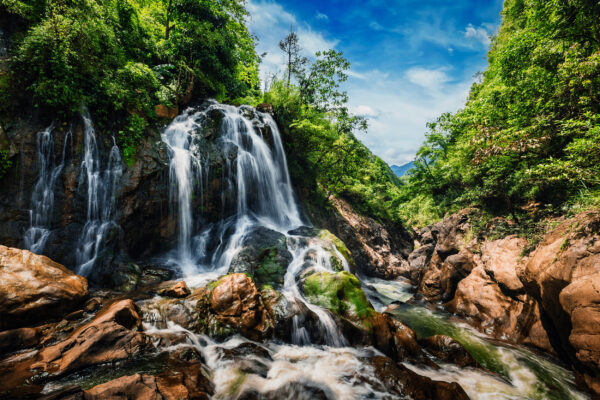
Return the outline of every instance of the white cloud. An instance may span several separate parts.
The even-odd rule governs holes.
[[[469,39],[473,39],[481,43],[486,46],[489,46],[490,42],[490,34],[484,26],[479,27],[475,27],[470,23],[465,30],[465,38]]]
[[[368,105],[359,105],[354,107],[350,107],[350,111],[354,114],[364,117],[372,118],[376,118],[378,117],[380,113],[370,106]]]
[[[412,83],[428,90],[431,92],[436,92],[441,90],[444,85],[451,80],[445,71],[449,68],[428,69],[421,67],[414,67],[408,70],[405,73],[407,80]]]
[[[317,11],[315,17],[317,20],[328,21],[329,19],[328,15],[325,14]]]
[[[369,133],[358,135],[359,139],[376,154],[390,164],[401,165],[414,159],[414,155],[422,143],[426,132],[426,123],[433,121],[444,112],[454,112],[464,105],[472,80],[471,76],[455,82],[450,80],[444,68],[433,70],[422,67],[413,67],[407,71],[393,75],[386,75],[377,70],[361,72],[367,77],[368,85],[358,80],[349,81],[347,87],[350,99],[351,111],[369,117]],[[365,112],[358,113],[362,110],[376,110],[376,115],[372,116]],[[430,90],[431,85],[437,85],[434,90]]]

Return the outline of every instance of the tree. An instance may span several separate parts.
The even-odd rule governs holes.
[[[308,58],[301,56],[302,49],[299,43],[298,35],[293,31],[293,27],[290,27],[290,32],[279,44],[280,49],[287,55],[287,86],[290,86],[292,74],[301,75],[303,72],[303,68],[308,62]]]

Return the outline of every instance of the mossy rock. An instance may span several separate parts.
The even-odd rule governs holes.
[[[318,237],[323,240],[331,242],[332,244],[337,250],[345,259],[350,267],[350,271],[356,271],[356,263],[351,253],[342,240],[327,230],[323,229],[324,230],[319,231]],[[335,269],[339,271],[343,270],[343,265],[335,252],[332,252],[332,265]]]
[[[292,256],[287,247],[287,241],[286,236],[278,232],[262,227],[260,227],[249,233],[243,243],[243,247],[234,258],[231,263],[229,273],[244,273],[252,277],[258,286],[268,284],[276,288],[283,286],[285,273],[289,264],[292,260]]]
[[[359,280],[351,273],[344,271],[335,273],[322,271],[315,272],[305,278],[302,283],[302,290],[308,301],[314,304],[327,309],[339,316],[360,324],[367,328],[369,324],[368,320],[375,312],[362,289]]]

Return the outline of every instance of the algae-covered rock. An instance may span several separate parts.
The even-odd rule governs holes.
[[[332,265],[335,269],[340,271],[344,269],[342,260],[340,260],[340,255],[344,258],[348,265],[350,270],[353,274],[356,270],[356,263],[351,253],[343,242],[336,236],[327,230],[324,229],[319,231],[318,237],[326,242],[324,248],[332,253]],[[332,245],[326,246],[328,241]]]
[[[323,271],[317,271],[305,277],[301,285],[305,296],[312,303],[328,309],[338,316],[346,318],[353,322],[362,323],[368,318],[376,312],[367,299],[362,289],[359,281],[355,276],[348,272],[344,271],[335,273]]]

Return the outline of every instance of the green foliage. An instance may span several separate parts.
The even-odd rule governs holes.
[[[146,120],[139,115],[133,114],[128,118],[123,130],[119,131],[118,139],[121,144],[121,148],[124,162],[129,166],[133,164],[139,143],[143,136],[145,130],[148,124]]]
[[[461,207],[474,204],[493,213],[510,213],[517,219],[527,204],[550,204],[556,209],[562,205],[573,205],[573,198],[582,201],[581,192],[594,193],[600,185],[600,36],[599,26],[600,4],[583,0],[570,2],[531,0],[507,0],[504,5],[502,26],[489,51],[489,69],[484,73],[482,82],[474,84],[465,108],[453,115],[446,114],[430,126],[430,133],[418,154],[416,166],[403,189],[403,215],[415,208],[414,198],[427,199],[427,211],[413,222],[427,223]]]
[[[398,206],[400,197],[399,182],[385,162],[372,154],[356,137],[353,131],[367,127],[363,118],[349,115],[346,111],[339,111],[345,108],[344,103],[330,111],[323,110],[323,104],[319,105],[303,103],[300,88],[294,85],[289,86],[281,80],[275,80],[265,95],[265,101],[273,105],[280,126],[284,126],[285,144],[291,174],[295,182],[310,192],[310,201],[322,202],[325,207],[330,195],[342,197],[351,203],[356,210],[384,222],[399,222]]]
[[[12,37],[12,45],[9,50],[10,64],[9,83],[1,87],[2,97],[10,96],[9,102],[36,106],[51,114],[67,118],[72,114],[78,113],[82,104],[86,105],[100,126],[109,127],[128,125],[121,133],[131,131],[132,123],[131,114],[136,114],[150,123],[154,121],[154,106],[160,103],[170,107],[186,105],[192,98],[214,96],[224,100],[257,95],[259,86],[258,69],[259,59],[254,50],[255,42],[243,23],[247,15],[243,0],[75,0],[67,2],[49,2],[45,0],[5,0],[0,3],[0,15],[20,21],[21,31]]]
[[[9,152],[6,150],[0,150],[0,179],[5,175],[8,170],[12,165],[12,161],[9,158]]]

